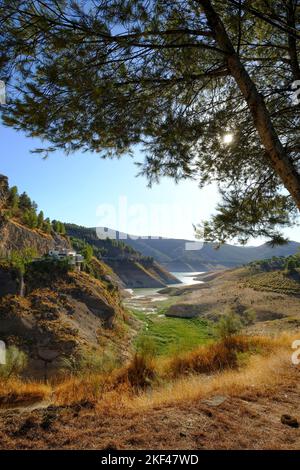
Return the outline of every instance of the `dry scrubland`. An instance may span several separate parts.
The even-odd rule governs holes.
[[[0,385],[2,407],[9,401],[10,409],[2,409],[0,417],[0,448],[114,448],[123,449],[150,448],[165,449],[188,448],[192,449],[211,448],[298,448],[300,443],[300,431],[283,425],[280,420],[282,414],[295,414],[299,404],[299,379],[300,369],[291,364],[291,343],[295,336],[284,334],[273,338],[239,336],[201,347],[193,351],[174,358],[154,358],[148,352],[139,353],[124,367],[101,375],[90,373],[67,377],[59,384],[46,385],[36,382],[22,382],[17,379],[12,379]],[[27,409],[20,407],[38,400],[40,404]]]
[[[40,381],[26,380],[13,376],[0,380],[0,447],[8,449],[50,448],[137,449],[297,449],[300,445],[300,429],[281,423],[282,414],[291,415],[299,420],[299,389],[300,367],[291,364],[292,341],[300,338],[295,329],[299,327],[299,296],[282,291],[292,285],[284,277],[281,284],[274,281],[274,275],[250,277],[244,269],[224,272],[212,276],[205,285],[167,291],[172,296],[165,304],[168,314],[172,315],[171,309],[178,308],[177,313],[184,308],[198,307],[197,319],[161,318],[160,312],[148,318],[146,314],[135,315],[135,325],[144,339],[133,355],[128,356],[126,364],[121,366],[109,356],[101,365],[101,370],[87,367],[76,370],[71,368],[57,379],[51,379],[46,385]],[[217,339],[203,334],[202,327],[213,318],[212,310],[217,317],[229,305],[242,319],[246,308],[254,305],[257,313],[257,320],[243,330]],[[167,321],[171,323],[171,335],[182,333],[177,322],[192,322],[189,327],[202,325],[199,331],[205,340],[201,346],[195,346],[192,340],[189,350],[166,351],[159,335],[159,323],[167,330]],[[267,289],[272,281],[281,292]],[[151,336],[155,338],[158,351],[151,347]]]
[[[241,268],[200,276],[198,280],[205,280],[205,283],[183,288],[169,288],[169,295],[178,299],[166,312],[167,316],[186,318],[198,318],[215,320],[229,307],[233,308],[242,318],[244,312],[248,309],[254,309],[256,313],[256,322],[251,331],[261,334],[268,334],[283,331],[292,332],[300,328],[300,280],[287,275],[283,272],[277,271],[266,273],[253,273],[247,268]]]

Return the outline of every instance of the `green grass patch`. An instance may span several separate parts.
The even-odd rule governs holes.
[[[133,314],[140,320],[144,322],[144,327],[141,331],[136,340],[136,346],[142,338],[148,338],[152,340],[156,355],[163,356],[170,356],[180,352],[186,352],[194,349],[200,345],[206,343],[213,338],[213,330],[210,321],[197,318],[188,319],[164,317],[161,313],[148,315],[140,311],[134,311]]]

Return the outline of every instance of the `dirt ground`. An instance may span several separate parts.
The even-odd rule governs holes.
[[[2,411],[0,417],[0,449],[153,449],[157,450],[176,449],[300,449],[300,428],[293,428],[281,423],[281,416],[288,413],[300,421],[300,366],[290,366],[286,370],[281,383],[261,393],[251,387],[238,397],[221,396],[216,399],[195,401],[167,406],[161,406],[137,412],[125,410],[100,411],[92,408],[90,403],[65,407],[51,407],[18,414],[11,410]]]

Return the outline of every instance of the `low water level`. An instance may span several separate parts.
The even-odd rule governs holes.
[[[136,309],[144,311],[154,312],[156,309],[156,307],[151,305],[152,302],[161,302],[168,299],[164,294],[160,294],[159,291],[162,288],[137,288],[133,289],[126,289],[131,295],[131,297],[125,301],[125,305],[130,308]],[[171,273],[182,283],[178,284],[173,284],[169,287],[178,287],[186,285],[191,285],[199,283],[202,283],[202,281],[198,281],[194,279],[198,274],[202,274],[202,272],[175,272]]]
[[[170,274],[173,274],[176,278],[180,280],[182,284],[186,285],[190,285],[200,283],[202,282],[194,278],[199,274],[203,274],[203,272],[173,272]]]

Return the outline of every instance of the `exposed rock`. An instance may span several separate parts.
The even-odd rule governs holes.
[[[204,307],[200,304],[182,304],[184,303],[180,304],[171,305],[165,314],[167,316],[183,318],[192,318],[196,316],[201,316],[202,313],[204,313]]]
[[[203,403],[209,406],[216,407],[220,405],[226,401],[227,397],[222,395],[217,395],[211,398],[202,400],[202,404]]]
[[[40,359],[47,362],[51,362],[59,356],[59,352],[56,350],[44,348],[38,348],[37,354]]]
[[[68,239],[57,234],[49,235],[43,233],[39,231],[32,230],[12,220],[4,220],[3,217],[0,221],[0,252],[3,254],[7,254],[13,250],[23,250],[26,248],[31,248],[36,250],[39,255],[42,255],[53,249],[58,245],[62,247],[69,248],[70,246]]]
[[[115,348],[117,346],[117,354],[122,357],[122,349],[127,347],[127,337],[118,337],[118,345],[114,344],[114,330],[125,315],[122,308],[118,291],[108,292],[105,283],[92,277],[85,273],[69,272],[53,282],[50,275],[49,281],[44,280],[44,285],[38,282],[38,287],[32,290],[23,297],[16,295],[8,295],[0,298],[0,337],[8,344],[16,344],[29,355],[28,375],[36,377],[49,377],[61,369],[63,357],[73,357],[82,352],[90,350],[100,353],[105,345]]]
[[[90,292],[84,291],[80,289],[74,289],[73,294],[74,297],[81,302],[86,305],[91,312],[102,321],[103,325],[110,328],[112,327],[115,311],[113,307],[103,296],[99,297],[99,292],[93,291],[95,292]]]
[[[156,262],[149,262],[147,263],[141,260],[127,259],[111,259],[106,261],[109,266],[111,267],[121,280],[124,286],[128,288],[162,288],[166,286],[166,284],[176,284],[180,282]]]
[[[22,222],[17,221],[6,214],[3,209],[7,209],[9,193],[9,187],[8,178],[5,176],[0,174],[0,252],[1,256],[5,256],[13,250],[21,251],[27,248],[35,249],[39,255],[42,255],[54,248],[58,245],[62,247],[69,248],[70,244],[67,238],[55,233],[47,234],[39,230],[31,229],[23,225]]]
[[[102,353],[106,345],[115,351],[119,358],[128,355],[128,345],[127,330],[118,336],[112,330],[117,328],[125,318],[125,313],[122,308],[116,277],[112,270],[102,262],[95,260],[89,267],[91,275],[83,272],[68,272],[68,268],[62,263],[61,268],[50,260],[35,260],[31,263],[27,263],[24,276],[17,269],[12,267],[6,259],[13,250],[19,253],[28,248],[34,249],[40,257],[56,247],[71,248],[68,238],[55,233],[47,234],[37,228],[31,229],[23,225],[21,218],[12,218],[7,201],[9,194],[8,178],[0,175],[0,338],[10,345],[15,345],[27,354],[29,359],[26,375],[45,378],[61,370],[62,358],[76,358],[83,353]]]

